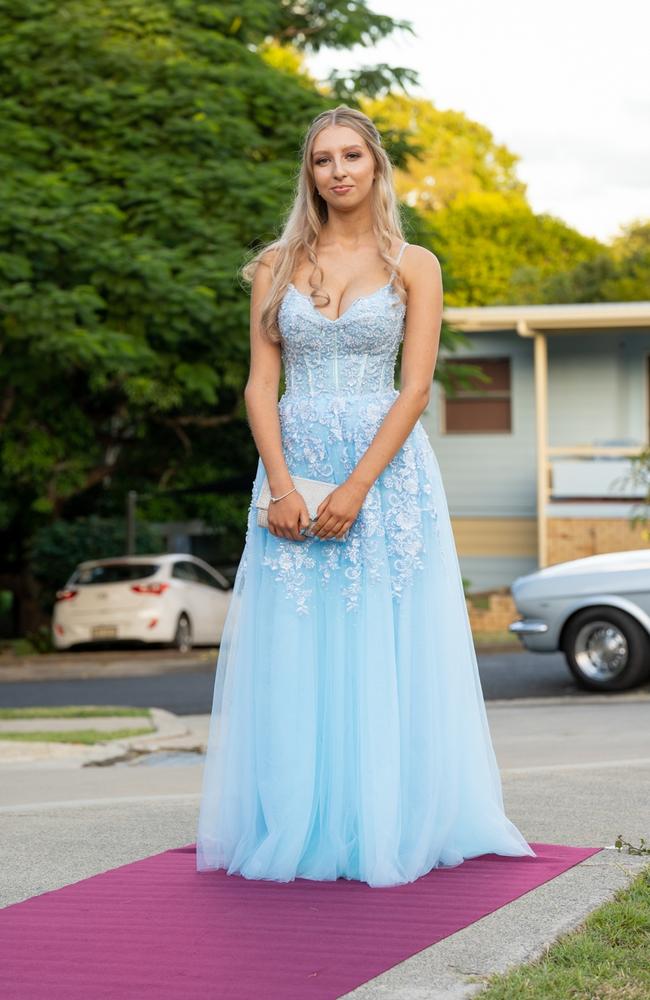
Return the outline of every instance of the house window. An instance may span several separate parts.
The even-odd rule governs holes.
[[[452,396],[444,393],[444,425],[446,433],[488,433],[511,432],[511,371],[510,358],[463,357],[462,359],[448,359],[445,364],[456,393]],[[456,381],[454,377],[454,365],[474,364],[490,378],[489,382],[480,381],[477,377],[472,377],[463,388],[456,388]]]

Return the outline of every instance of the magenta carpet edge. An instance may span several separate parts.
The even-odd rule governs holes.
[[[606,848],[530,843],[537,856],[481,855],[453,868],[436,869],[407,885],[376,888],[346,879],[320,881],[300,878],[286,883],[229,876],[224,871],[196,872],[196,843],[165,850],[0,908],[0,944],[4,941],[3,996],[8,1000],[33,1000],[44,985],[53,1000],[120,1000],[205,1000],[206,991],[222,1000],[249,1000],[262,994],[268,1000],[333,1000],[542,885]]]

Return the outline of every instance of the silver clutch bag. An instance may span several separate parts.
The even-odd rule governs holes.
[[[292,475],[293,484],[304,499],[312,522],[316,520],[317,508],[324,498],[338,486],[338,484]],[[268,511],[271,495],[268,480],[265,474],[262,484],[261,490],[255,505],[257,509],[257,525],[268,528]],[[343,536],[324,540],[333,541],[345,541],[349,533],[349,528]],[[304,534],[312,536],[311,532],[307,529],[303,529]]]

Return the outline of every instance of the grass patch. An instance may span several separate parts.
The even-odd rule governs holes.
[[[474,608],[487,610],[488,608],[489,610],[491,593],[486,593],[468,594],[468,598]]]
[[[141,727],[127,727],[110,730],[100,730],[93,728],[82,728],[59,730],[49,730],[45,728],[38,730],[13,732],[0,730],[0,741],[8,740],[12,741],[77,743],[87,745],[108,740],[122,739],[151,733],[155,731],[155,725]],[[142,717],[151,718],[150,708],[115,706],[81,706],[69,705],[65,706],[17,708],[0,708],[0,720],[43,719],[46,727],[46,720],[66,718],[83,720],[89,718],[118,716],[119,717]]]
[[[70,706],[37,707],[17,708],[0,708],[0,719],[62,718],[76,718],[118,716],[150,716],[150,709],[146,708],[115,706]]]
[[[109,740],[122,739],[151,733],[155,731],[155,727],[142,727],[103,731],[94,729],[54,731],[50,730],[22,732],[0,732],[0,742],[7,740],[16,741],[32,742],[36,741],[85,744],[90,745]]]
[[[648,1000],[650,993],[650,864],[640,872],[626,888],[620,889],[612,899],[590,914],[580,926],[554,943],[535,961],[506,973],[491,976],[485,981],[487,988],[478,994],[479,1000],[571,1000]]]

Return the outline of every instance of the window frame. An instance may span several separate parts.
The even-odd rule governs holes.
[[[461,389],[453,396],[447,394],[443,387],[441,393],[441,408],[440,419],[441,433],[446,436],[465,436],[477,434],[513,435],[513,358],[510,354],[487,355],[476,355],[472,354],[445,358],[445,363],[449,365],[458,364],[469,364],[479,366],[486,363],[506,362],[508,389],[490,389],[489,383],[483,383],[474,389]],[[463,399],[506,399],[509,404],[509,414],[508,427],[499,429],[493,428],[449,429],[448,424],[448,413],[447,404]]]

